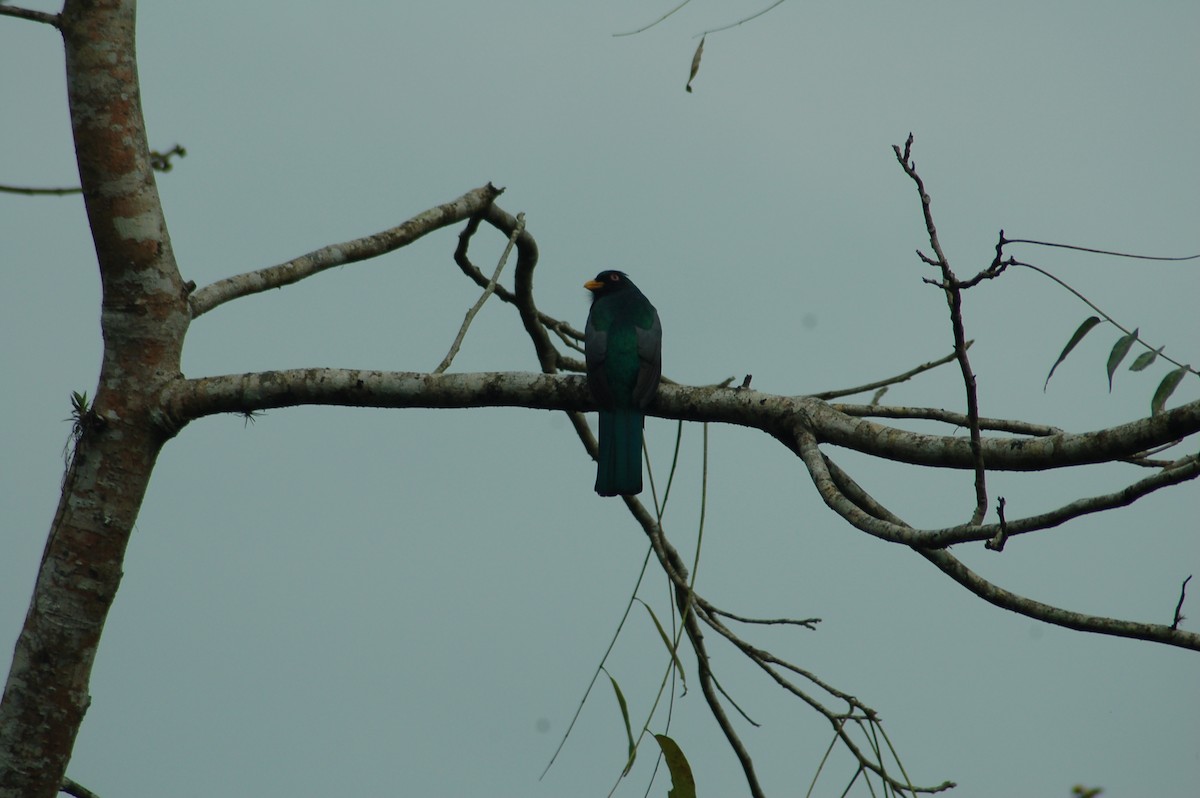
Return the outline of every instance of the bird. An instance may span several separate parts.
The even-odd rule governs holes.
[[[588,387],[599,404],[599,445],[595,490],[600,496],[635,495],[642,491],[642,452],[644,411],[656,393],[661,374],[661,323],[656,309],[624,272],[607,269],[583,284],[593,295],[585,329],[584,346]]]

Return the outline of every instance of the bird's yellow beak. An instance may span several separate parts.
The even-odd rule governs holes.
[[[590,291],[596,291],[604,287],[605,283],[601,281],[595,280],[590,280],[584,283],[585,288]]]

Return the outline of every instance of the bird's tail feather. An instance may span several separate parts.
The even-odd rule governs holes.
[[[601,496],[634,495],[642,491],[642,450],[643,414],[635,411],[623,410],[603,411],[599,413],[599,448],[595,489]]]

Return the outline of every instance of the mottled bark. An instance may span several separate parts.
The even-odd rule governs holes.
[[[141,109],[134,46],[135,3],[130,0],[67,3],[59,20],[65,44],[68,96],[80,177],[103,285],[102,326],[104,349],[100,378],[90,410],[81,419],[81,433],[53,522],[28,613],[16,647],[0,710],[0,798],[50,798],[58,793],[89,700],[88,684],[99,639],[121,577],[123,557],[156,457],[167,435],[155,425],[150,411],[167,382],[178,377],[180,350],[189,319],[184,289],[173,257],[150,162]]]

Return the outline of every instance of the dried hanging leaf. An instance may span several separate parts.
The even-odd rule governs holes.
[[[694,54],[691,65],[689,78],[685,88],[688,93],[692,93],[692,82],[696,76],[700,65],[703,50],[706,37],[702,36],[701,40]]]
[[[1053,365],[1045,381],[1043,390],[1045,391],[1049,381],[1057,367],[1061,364],[1066,357],[1090,330],[1102,321],[1096,316],[1090,316],[1077,328]]]

